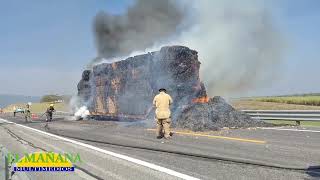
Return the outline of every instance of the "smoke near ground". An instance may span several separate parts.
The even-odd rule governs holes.
[[[284,42],[281,33],[277,31],[275,24],[269,11],[265,6],[262,1],[256,1],[206,0],[196,1],[182,0],[178,1],[162,0],[137,0],[135,4],[123,15],[110,15],[101,11],[94,20],[94,29],[98,54],[98,58],[93,61],[93,64],[105,59],[110,62],[114,59],[118,60],[137,51],[155,50],[159,50],[161,46],[168,45],[183,45],[199,51],[199,59],[201,63],[201,77],[207,88],[209,95],[240,95],[246,91],[269,85],[272,81],[276,71],[275,67],[282,59]]]

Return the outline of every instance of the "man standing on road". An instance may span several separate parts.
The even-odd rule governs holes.
[[[26,108],[24,113],[25,115],[25,121],[28,122],[29,122],[28,120],[29,118],[31,122],[31,112],[30,107],[31,109],[30,105],[31,107],[31,103],[27,103],[29,104],[26,104]]]
[[[16,112],[17,108],[18,107],[14,106],[13,107],[14,118],[16,116]]]
[[[53,112],[55,111],[54,106],[53,104],[49,104],[51,105],[47,108],[46,113],[46,119],[47,123],[48,121],[52,121]]]
[[[170,134],[171,115],[170,106],[173,102],[173,101],[170,95],[166,93],[166,89],[162,88],[160,89],[159,90],[159,94],[154,97],[153,104],[156,108],[155,115],[156,113],[157,127],[157,138],[160,139],[163,137],[163,133],[166,139],[168,139],[171,137]],[[164,130],[164,134],[163,132]]]

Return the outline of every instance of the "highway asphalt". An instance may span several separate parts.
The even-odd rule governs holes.
[[[36,120],[31,123],[25,123],[21,117],[13,117],[9,115],[0,115],[1,118],[30,127],[88,144],[104,150],[113,152],[166,168],[182,174],[201,179],[320,179],[320,128],[306,128],[288,127],[272,129],[253,128],[249,129],[225,129],[218,132],[196,133],[180,130],[175,130],[172,140],[156,139],[152,126],[148,129],[144,127],[131,126],[127,123],[92,121],[72,121],[59,117],[47,125],[43,120]],[[77,165],[82,169],[73,174],[58,174],[62,178],[71,179],[80,177],[84,179],[92,178],[111,179],[173,179],[178,177],[169,174],[95,151],[91,149],[49,137],[13,124],[4,123],[0,127],[0,144],[10,150],[24,150],[33,151],[38,148],[47,150],[79,152],[84,159],[83,163]],[[47,176],[43,173],[35,177]]]

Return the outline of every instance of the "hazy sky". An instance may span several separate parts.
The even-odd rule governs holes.
[[[92,21],[97,12],[101,10],[116,14],[123,13],[133,1],[107,0],[58,0],[54,1],[44,0],[0,0],[0,94],[44,95],[49,93],[68,94],[76,93],[76,85],[80,78],[82,70],[89,61],[97,56],[92,31]],[[265,89],[254,89],[247,94],[258,95],[265,95],[310,92],[320,92],[319,70],[320,66],[319,56],[320,50],[320,0],[275,0],[266,2],[266,6],[271,12],[279,29],[285,36],[287,43],[286,59],[279,65],[281,70],[278,75],[278,80],[273,80]]]

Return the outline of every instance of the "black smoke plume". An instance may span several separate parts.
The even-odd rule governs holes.
[[[121,15],[111,15],[105,12],[101,12],[96,15],[94,22],[94,30],[97,49],[99,58],[96,59],[97,62],[101,58],[108,59],[127,55],[134,51],[143,50],[162,40],[166,39],[174,34],[181,23],[184,16],[182,11],[173,1],[167,0],[137,0],[135,4],[129,8],[125,14]]]

